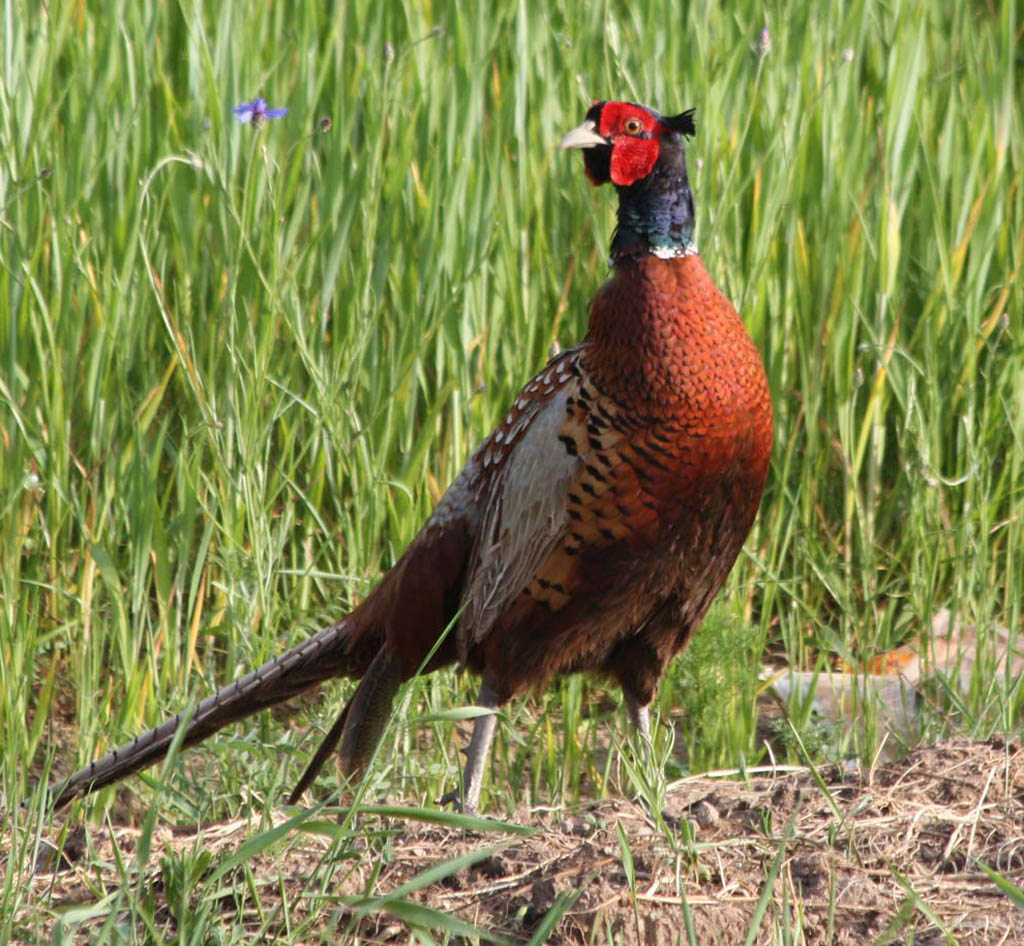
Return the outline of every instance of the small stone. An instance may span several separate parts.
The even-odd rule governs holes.
[[[721,815],[715,806],[705,800],[701,800],[691,808],[691,813],[698,826],[704,830],[711,827],[720,821]]]

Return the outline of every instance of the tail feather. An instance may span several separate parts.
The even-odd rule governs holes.
[[[342,735],[351,704],[351,699],[345,706],[330,730],[322,741],[315,754],[308,764],[298,782],[288,798],[288,804],[294,805],[311,784],[329,756],[334,750]]]
[[[201,741],[227,725],[288,699],[327,679],[359,672],[365,647],[353,649],[351,616],[323,630],[302,643],[220,690],[200,703],[188,723],[182,746],[189,746]],[[178,714],[95,761],[63,781],[50,786],[54,809],[59,809],[79,797],[113,783],[161,760],[166,754],[183,719],[183,714]]]
[[[351,698],[342,735],[340,758],[342,769],[349,776],[361,774],[369,762],[389,720],[392,701],[402,681],[397,661],[393,659],[389,651],[385,648],[379,652]]]
[[[398,663],[384,646],[377,654],[353,695],[326,736],[289,797],[289,803],[294,804],[313,780],[340,740],[341,744],[341,764],[343,772],[349,776],[360,775],[369,762],[386,726],[392,701],[402,681],[402,677]]]

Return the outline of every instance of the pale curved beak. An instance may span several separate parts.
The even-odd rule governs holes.
[[[587,120],[582,124],[568,132],[560,141],[560,149],[579,148],[583,149],[610,145],[611,141],[597,133],[595,122],[591,120]]]

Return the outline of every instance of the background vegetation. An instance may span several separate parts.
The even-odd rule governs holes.
[[[9,810],[53,765],[63,773],[296,642],[361,599],[412,537],[449,481],[557,340],[565,347],[584,334],[588,299],[605,277],[614,198],[584,181],[579,158],[555,148],[594,98],[625,97],[673,111],[696,104],[700,132],[689,148],[702,254],[762,350],[776,401],[777,444],[765,502],[744,554],[689,657],[676,663],[660,694],[662,751],[680,734],[668,772],[760,760],[753,708],[764,647],[800,669],[860,660],[918,635],[944,605],[988,636],[995,623],[1018,629],[1024,592],[1024,344],[1019,273],[1024,253],[1021,26],[1016,3],[830,2],[815,5],[579,2],[218,4],[199,1],[35,4],[6,0],[0,37],[0,705],[0,788]],[[492,814],[631,787],[621,776],[619,693],[577,678],[507,708],[483,800]],[[264,715],[198,751],[157,801],[162,818],[190,820],[263,813],[281,797],[351,687],[340,684],[291,727]],[[472,701],[476,682],[447,672],[413,683],[402,698],[368,796],[431,804],[455,777],[461,736],[437,713]],[[926,737],[1018,729],[1022,689],[981,663],[967,695],[925,719]],[[260,94],[290,114],[256,131],[235,122],[229,108]],[[870,731],[814,742],[822,753],[875,751]],[[0,897],[0,916],[19,896],[11,868]],[[79,813],[99,815],[114,797],[106,791]],[[319,781],[319,798],[336,786],[331,771]]]

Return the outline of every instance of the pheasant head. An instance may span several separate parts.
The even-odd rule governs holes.
[[[648,107],[634,103],[598,101],[590,108],[583,123],[562,137],[561,148],[583,148],[585,173],[595,186],[611,182],[619,194],[618,223],[611,248],[612,262],[644,255],[672,258],[696,252],[693,242],[694,206],[686,171],[684,137],[696,132],[693,109],[667,117]]]

